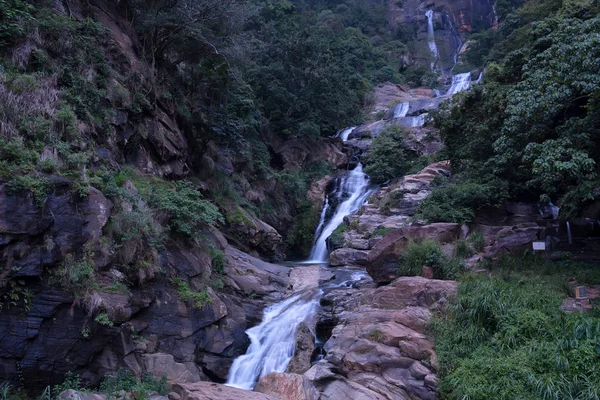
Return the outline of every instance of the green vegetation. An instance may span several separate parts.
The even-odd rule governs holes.
[[[403,176],[408,169],[408,157],[407,152],[403,144],[405,134],[404,129],[396,125],[392,125],[383,129],[373,141],[365,160],[365,171],[374,183],[382,183],[394,177]]]
[[[328,248],[332,249],[332,250],[344,247],[345,245],[344,233],[348,228],[345,222],[337,227],[327,239]]]
[[[440,389],[443,397],[449,399],[565,399],[569,398],[590,399],[597,398],[600,391],[600,375],[597,367],[600,357],[598,346],[600,339],[600,315],[597,310],[589,314],[565,313],[559,309],[562,299],[572,291],[567,283],[572,276],[581,284],[598,284],[600,276],[596,268],[567,261],[557,263],[526,255],[521,257],[507,257],[490,266],[493,278],[468,275],[463,276],[455,299],[445,314],[439,315],[434,325],[437,352],[441,365],[442,379]]]
[[[100,385],[100,391],[104,393],[112,394],[123,390],[132,393],[134,400],[142,400],[147,399],[150,393],[156,392],[164,397],[169,391],[169,387],[167,383],[167,377],[163,375],[163,377],[159,379],[147,373],[142,374],[141,379],[135,376],[128,370],[121,368],[114,373],[105,376]]]
[[[104,312],[99,314],[95,317],[94,321],[101,325],[111,327],[115,324],[111,321],[111,320],[107,313]]]
[[[494,185],[493,183],[481,184],[469,181],[467,182],[459,182],[436,188],[432,192],[419,206],[415,217],[430,222],[446,222],[469,223],[473,220],[477,209],[488,206],[493,206],[501,204],[506,198],[505,194],[506,190],[499,185]]]
[[[94,263],[90,258],[86,257],[77,260],[72,254],[67,254],[64,259],[61,266],[54,272],[54,280],[59,284],[62,289],[72,291],[77,294],[81,294],[88,290],[90,287],[94,287],[96,284],[93,278],[94,274]]]
[[[455,97],[452,103],[433,113],[435,124],[440,130],[455,176],[455,183],[442,188],[423,204],[421,210],[423,218],[433,221],[469,222],[478,207],[495,204],[504,197],[514,199],[538,198],[544,203],[550,200],[561,206],[561,217],[570,218],[595,198],[593,191],[598,185],[599,154],[597,150],[600,82],[596,61],[600,55],[600,9],[597,2],[574,1],[505,1],[497,6],[504,20],[496,32],[482,32],[472,37],[476,41],[465,56],[470,62],[482,65],[487,62],[484,85]]]
[[[423,266],[432,267],[434,278],[439,279],[455,279],[461,275],[465,270],[462,260],[459,258],[450,258],[443,253],[440,243],[433,240],[425,240],[421,241],[410,241],[401,256],[399,263],[397,272],[399,276],[421,276],[423,272]]]
[[[198,292],[194,291],[189,285],[186,281],[181,278],[177,277],[170,280],[172,284],[176,289],[178,294],[182,301],[189,303],[195,308],[202,308],[211,303],[212,299],[209,292],[205,289]]]
[[[468,240],[472,247],[476,252],[481,252],[484,250],[485,244],[485,240],[483,234],[479,232],[474,232],[469,235]]]
[[[138,400],[142,400],[147,399],[151,392],[155,392],[164,396],[169,392],[166,375],[161,378],[157,378],[147,373],[142,374],[141,378],[136,377],[132,372],[126,369],[120,368],[116,371],[105,375],[98,388],[100,392],[110,395],[115,395],[117,392],[124,391],[131,393],[133,399]],[[44,392],[43,399],[57,399],[60,393],[67,390],[74,390],[86,392],[90,389],[83,387],[80,375],[70,371],[66,375],[63,383],[54,386],[51,391],[49,386]],[[5,385],[0,386],[0,399],[15,400],[25,399],[27,397],[2,397],[3,392]],[[11,386],[7,386],[10,391]]]

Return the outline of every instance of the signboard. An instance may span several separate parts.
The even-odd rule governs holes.
[[[575,292],[576,296],[574,296],[578,299],[586,298],[587,296],[587,290],[585,286],[579,286],[575,288]]]
[[[546,243],[544,242],[532,242],[533,250],[536,251],[545,251],[546,249]]]

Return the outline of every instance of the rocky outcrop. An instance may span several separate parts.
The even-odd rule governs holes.
[[[335,326],[325,346],[326,357],[312,366],[303,376],[311,380],[320,393],[320,399],[437,399],[436,387],[438,364],[432,341],[425,333],[432,311],[440,310],[456,290],[456,282],[433,280],[418,277],[403,277],[389,285],[375,289],[335,290],[324,296],[321,320],[335,320]]]
[[[420,240],[429,239],[437,241],[441,243],[450,243],[460,238],[462,232],[460,224],[452,223],[437,223],[423,226],[413,226],[400,228],[393,231],[384,236],[372,249],[368,254],[367,267],[367,271],[376,282],[381,283],[389,282],[396,278],[396,272],[399,262],[402,258],[402,254],[411,240]]]
[[[459,50],[460,38],[464,39],[465,33],[497,26],[498,21],[494,9],[494,4],[492,0],[480,0],[472,1],[462,0],[454,1],[440,0],[425,2],[418,0],[407,0],[400,2],[388,0],[388,16],[390,23],[395,27],[406,25],[416,30],[415,44],[412,59],[403,61],[405,66],[415,63],[425,66],[429,66],[430,56],[427,40],[427,20],[424,13],[429,9],[434,10],[434,24],[435,38],[442,62],[438,66],[447,71],[453,64],[453,55]]]
[[[301,375],[290,373],[271,373],[261,378],[254,390],[274,397],[281,400],[319,400],[319,393],[309,379]]]
[[[279,400],[275,397],[256,392],[251,392],[211,382],[195,382],[197,383],[183,384],[175,384],[173,387],[173,391],[179,395],[181,400],[238,400],[242,399],[247,400]]]
[[[237,205],[232,205],[226,213],[226,224],[223,229],[223,232],[228,239],[230,241],[246,252],[254,252],[257,257],[260,253],[272,259],[279,260],[283,258],[283,239],[276,229],[256,217]]]
[[[276,154],[282,159],[285,169],[296,169],[306,167],[315,162],[323,160],[337,168],[341,167],[348,162],[342,143],[336,140],[325,141],[321,140],[294,139],[284,142],[280,147],[275,150]]]
[[[414,215],[421,201],[427,197],[433,189],[432,182],[436,176],[450,176],[449,167],[449,162],[443,161],[428,166],[417,174],[409,175],[392,181],[375,192],[371,197],[372,201],[364,205],[357,214],[346,217],[345,221],[346,227],[340,247],[330,253],[330,265],[364,266],[369,264],[369,253],[385,234],[392,230],[407,228],[410,222],[410,217]],[[428,234],[437,235],[436,232],[428,231],[435,228],[427,228],[420,233],[410,233],[414,235],[426,238]],[[387,278],[387,282],[395,276]],[[414,232],[420,228],[414,227]]]

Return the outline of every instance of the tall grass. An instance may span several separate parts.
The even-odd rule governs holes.
[[[599,282],[598,273],[587,271],[590,266],[553,262],[526,255],[522,257],[504,258],[490,266],[494,277],[464,276],[459,286],[458,293],[445,314],[438,317],[433,324],[436,340],[436,348],[441,364],[441,393],[444,399],[597,399],[600,395],[600,313],[596,312],[584,315],[563,312],[559,307],[566,294],[564,289],[568,276],[585,277],[591,282]]]

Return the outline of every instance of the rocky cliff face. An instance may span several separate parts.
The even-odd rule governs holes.
[[[407,61],[411,63],[428,66],[430,61],[430,53],[427,41],[427,19],[424,14],[428,10],[434,10],[434,24],[435,38],[440,54],[440,60],[438,66],[444,71],[449,70],[454,64],[453,58],[459,49],[465,37],[465,33],[482,30],[497,26],[497,18],[492,0],[478,0],[474,1],[458,0],[441,1],[433,0],[407,0],[400,2],[390,0],[388,4],[390,24],[399,27],[408,35],[413,35],[415,42],[412,51],[412,59]]]
[[[191,128],[177,117],[176,104],[155,94],[157,82],[150,82],[135,34],[127,20],[121,18],[114,2],[56,1],[50,13],[78,23],[88,17],[109,29],[102,32],[102,45],[94,50],[106,52],[106,68],[110,68],[110,89],[93,106],[99,112],[111,110],[101,129],[91,122],[73,117],[78,137],[67,145],[72,162],[58,153],[65,150],[50,146],[42,150],[41,160],[53,167],[24,178],[18,186],[2,169],[0,185],[0,380],[20,384],[37,396],[47,385],[60,384],[68,370],[81,375],[84,384],[96,384],[106,374],[123,367],[139,374],[147,372],[183,383],[204,380],[225,381],[232,360],[245,351],[249,341],[243,331],[256,324],[265,305],[278,300],[288,291],[290,269],[263,261],[283,258],[285,250],[284,234],[288,233],[295,210],[273,180],[245,177],[248,159],[227,151],[209,139],[200,155],[191,150],[199,148]],[[167,209],[204,198],[227,178],[229,182],[236,181],[225,189],[257,209],[261,204],[277,204],[268,222],[228,200],[218,204],[224,221],[185,232],[173,228],[173,214]],[[318,161],[334,168],[344,165],[347,157],[339,141],[313,141],[301,143],[274,138],[270,150],[276,170],[296,171]],[[40,82],[35,107],[55,113],[61,93],[55,79]],[[48,42],[35,35],[11,49],[25,66],[34,54],[50,51]],[[170,181],[193,177],[195,181],[184,189],[191,197],[165,198],[162,209],[154,203],[161,188],[174,195],[180,186]],[[3,70],[0,74],[0,88],[4,95],[11,90]],[[85,167],[68,170],[67,162],[80,163],[83,156]],[[99,72],[89,65],[85,77],[92,80]],[[185,214],[180,221],[185,224],[195,217]],[[130,88],[132,77],[140,78]]]

